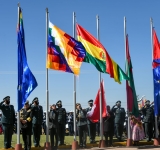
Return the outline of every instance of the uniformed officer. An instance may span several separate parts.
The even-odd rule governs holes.
[[[20,120],[21,124],[22,136],[24,144],[24,150],[31,150],[31,137],[32,129],[31,114],[31,109],[29,103],[29,101],[26,101],[26,102],[23,109],[21,109],[20,114]]]
[[[122,141],[122,136],[123,130],[125,119],[125,109],[121,107],[121,101],[117,101],[116,103],[112,108],[112,112],[115,113],[115,120],[116,134],[119,141]],[[114,107],[117,106],[117,108]]]
[[[2,118],[1,120],[3,128],[4,138],[4,148],[7,149],[12,147],[11,144],[12,137],[14,124],[15,122],[15,113],[14,106],[12,105],[10,105],[10,96],[6,96],[0,104],[0,108],[2,112]],[[3,104],[4,103],[6,104]]]
[[[41,147],[40,144],[40,136],[42,132],[42,128],[43,116],[43,110],[42,106],[39,105],[39,101],[37,97],[35,97],[32,102],[33,106],[32,105],[31,112],[32,124],[33,138],[34,146],[37,147]]]
[[[66,120],[66,112],[65,108],[62,108],[62,102],[60,99],[56,104],[58,108],[57,107],[58,119],[58,142],[59,140],[58,145],[64,145],[65,130]]]
[[[153,130],[154,116],[154,111],[152,107],[150,107],[150,102],[148,99],[145,103],[145,104],[144,108],[143,106],[141,110],[144,117],[143,116],[143,120],[145,127],[145,133],[147,140],[147,141],[151,141],[151,139],[153,135]]]
[[[94,123],[89,119],[87,119],[87,125],[90,139],[90,143],[95,143],[96,129],[96,123]],[[87,113],[92,110],[93,104],[93,100],[92,99],[88,101],[89,106],[86,110]]]
[[[87,131],[87,120],[86,116],[87,114],[86,110],[83,110],[81,106],[81,104],[77,103],[76,106],[76,116],[77,122],[78,132],[79,138],[80,148],[83,148],[81,147],[85,148],[86,146]]]

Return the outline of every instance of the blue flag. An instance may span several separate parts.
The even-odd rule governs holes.
[[[154,90],[154,108],[155,116],[156,116],[160,115],[160,46],[158,38],[154,29],[153,30],[153,60],[152,64],[153,70],[153,74]]]
[[[27,99],[30,94],[37,86],[38,85],[36,80],[34,76],[29,68],[27,61],[25,45],[24,34],[23,24],[22,15],[21,9],[20,8],[19,16],[18,33],[17,32],[18,36],[18,111],[23,108],[24,105]]]

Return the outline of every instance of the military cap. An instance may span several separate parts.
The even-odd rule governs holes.
[[[62,105],[62,101],[60,100],[55,104],[58,105]]]
[[[146,100],[145,103],[150,103],[150,100]]]
[[[92,104],[93,102],[92,98],[91,100],[88,101],[88,103]]]
[[[28,99],[25,103],[25,105],[29,104],[29,103]]]
[[[38,97],[35,97],[32,102],[33,103],[37,101],[38,102],[39,102]]]
[[[3,98],[3,101],[7,101],[6,100],[10,101],[10,96],[5,96],[7,97]]]
[[[121,103],[121,101],[119,100],[115,103]]]
[[[76,103],[76,106],[82,105],[80,103]]]

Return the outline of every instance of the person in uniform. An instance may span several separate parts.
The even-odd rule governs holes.
[[[90,143],[95,143],[96,129],[96,123],[94,123],[89,119],[87,119],[87,124],[90,141]],[[92,110],[93,104],[93,100],[89,100],[88,102],[89,106],[86,110],[87,113]]]
[[[121,101],[117,101],[115,105],[113,106],[111,111],[115,114],[115,120],[114,124],[115,122],[116,135],[119,141],[122,141],[122,137],[123,129],[125,120],[125,116],[126,112],[125,114],[125,109],[121,107]]]
[[[58,144],[58,140],[57,129],[58,119],[58,115],[56,109],[56,105],[54,104],[50,107],[49,118],[49,130],[51,145],[51,150],[53,150],[57,148]],[[54,141],[55,138],[55,143]]]
[[[114,113],[110,110],[110,106],[108,104],[107,108],[107,112],[108,112],[107,116],[103,118],[103,121],[104,133],[106,146],[112,146],[113,137],[114,133],[114,117],[115,119]],[[109,144],[108,141],[108,136],[109,138]]]
[[[59,140],[58,145],[64,145],[65,130],[66,120],[66,112],[65,108],[62,108],[62,102],[60,99],[56,104],[58,108],[57,107],[58,119],[58,142]]]
[[[76,116],[77,122],[78,132],[79,138],[80,148],[83,148],[81,147],[85,148],[86,146],[87,131],[87,120],[86,116],[87,114],[86,110],[83,110],[81,106],[81,104],[77,103],[76,106]]]
[[[41,147],[40,144],[40,136],[42,132],[42,128],[43,116],[43,110],[42,106],[39,105],[39,101],[37,97],[35,97],[32,102],[33,106],[32,105],[31,112],[32,124],[33,138],[34,146],[37,147]]]
[[[153,130],[154,116],[154,111],[152,107],[150,107],[150,102],[151,101],[147,100],[146,99],[145,106],[141,108],[142,113],[144,117],[143,116],[143,120],[145,128],[145,133],[147,140],[147,141],[151,141],[153,134]]]
[[[4,139],[4,147],[5,149],[12,148],[11,143],[13,131],[13,129],[15,121],[15,113],[14,106],[12,105],[10,105],[10,96],[6,96],[0,104],[0,108],[2,112],[2,116],[1,121],[3,129]]]
[[[32,129],[31,114],[31,109],[29,103],[29,101],[26,101],[26,102],[23,109],[21,109],[20,114],[20,118],[21,126],[22,136],[24,144],[24,150],[31,150],[31,139]]]

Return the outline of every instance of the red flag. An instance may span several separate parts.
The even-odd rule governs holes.
[[[87,113],[87,117],[93,122],[94,122],[94,123],[99,121],[100,119],[100,90],[99,88],[96,98],[92,107],[92,110],[91,111]],[[104,81],[102,81],[101,84],[102,99],[102,117],[106,117],[107,113],[106,105],[105,94],[104,85]]]

